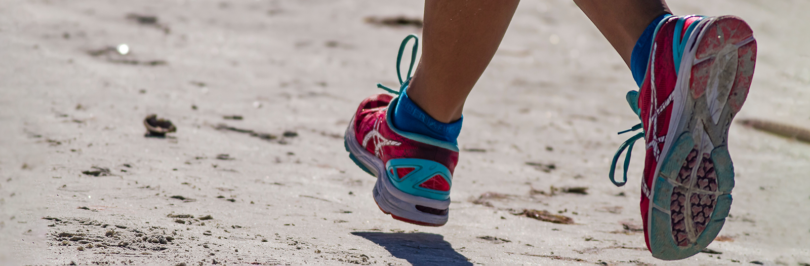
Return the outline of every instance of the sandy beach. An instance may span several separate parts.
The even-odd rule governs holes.
[[[530,265],[810,265],[810,143],[779,137],[735,122],[730,129],[729,145],[736,171],[733,206],[720,236],[703,252],[680,262],[654,259],[646,249],[638,207],[644,147],[636,144],[626,187],[614,187],[606,177],[615,151],[628,136],[615,134],[639,122],[625,101],[625,92],[636,88],[629,71],[615,51],[571,0],[522,1],[497,54],[467,101],[448,223],[442,227],[422,227],[399,222],[380,212],[371,196],[375,180],[352,163],[343,147],[343,133],[361,99],[380,92],[375,83],[396,87],[395,53],[404,36],[422,31],[418,25],[394,26],[373,22],[394,17],[421,19],[422,1],[314,0],[288,1],[216,1],[202,0],[126,1],[0,0],[0,175],[0,265]],[[738,15],[751,24],[759,46],[757,69],[748,99],[736,120],[754,118],[810,128],[810,21],[807,1],[671,1],[670,8],[678,14]],[[149,113],[171,120],[178,130],[163,137],[146,137],[143,121]],[[528,218],[522,210],[540,210],[572,219],[571,225]]]

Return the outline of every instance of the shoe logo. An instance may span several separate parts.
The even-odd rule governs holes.
[[[362,144],[363,147],[366,148],[369,141],[372,140],[375,146],[375,156],[380,157],[382,152],[382,148],[386,146],[399,146],[402,144],[399,142],[387,139],[380,134],[379,129],[381,123],[380,119],[375,120],[373,129],[365,135]]]
[[[647,149],[652,148],[654,156],[657,161],[661,152],[659,148],[659,144],[664,142],[666,135],[662,136],[658,136],[658,118],[668,106],[672,103],[674,94],[670,93],[666,100],[658,106],[657,91],[654,72],[655,62],[655,56],[652,56],[652,61],[650,65],[651,69],[650,71],[651,75],[651,87],[650,115],[646,124],[649,127],[645,130],[647,134],[645,137],[648,142],[647,145]],[[655,55],[657,45],[654,45],[652,54]]]

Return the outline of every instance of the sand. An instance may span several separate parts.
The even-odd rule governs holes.
[[[413,26],[392,27],[368,24],[366,17],[421,16],[420,1],[98,1],[9,1],[0,3],[0,193],[0,264],[5,265],[212,265],[331,265],[354,264],[389,265],[595,265],[736,265],[757,262],[767,265],[807,265],[810,261],[810,145],[735,124],[730,129],[730,146],[737,174],[733,208],[719,239],[708,247],[713,251],[675,262],[656,260],[645,248],[638,208],[642,145],[636,145],[628,186],[616,188],[606,179],[610,158],[627,136],[615,134],[639,122],[624,101],[625,92],[635,87],[629,72],[615,52],[571,1],[523,1],[497,55],[469,98],[465,111],[465,125],[459,141],[463,150],[455,176],[450,221],[442,228],[420,227],[396,221],[378,211],[370,194],[375,180],[354,165],[343,149],[342,134],[355,108],[364,97],[381,92],[373,84],[396,85],[395,56],[401,38],[421,30]],[[757,118],[810,127],[810,69],[808,1],[672,1],[675,13],[736,14],[749,21],[759,42],[759,61],[748,102],[737,118]],[[171,120],[178,128],[166,138],[144,137],[143,118],[153,113]],[[512,214],[532,208],[571,218],[574,224],[555,224]],[[123,57],[111,47],[126,43],[130,52]],[[586,194],[562,192],[566,187],[587,187]],[[501,197],[477,199],[486,192],[502,193]]]

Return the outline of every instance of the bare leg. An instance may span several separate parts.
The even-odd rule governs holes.
[[[649,24],[657,17],[664,14],[671,13],[664,0],[574,0],[574,1],[607,39],[629,67],[632,51],[636,42]]]
[[[432,117],[441,122],[448,123],[459,119],[467,96],[493,57],[505,33],[520,0],[500,0],[496,1],[486,0],[427,0],[425,5],[423,34],[424,46],[421,59],[407,91],[409,97],[421,108]]]

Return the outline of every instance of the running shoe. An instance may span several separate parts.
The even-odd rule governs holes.
[[[642,122],[626,132],[644,130],[623,143],[613,160],[609,177],[616,186],[623,186],[627,180],[626,175],[633,143],[643,137],[646,142],[646,155],[641,188],[642,193],[640,206],[647,247],[655,258],[667,260],[683,259],[697,254],[714,240],[723,226],[732,202],[731,191],[735,184],[733,166],[727,145],[729,127],[733,118],[745,102],[753,76],[757,51],[757,45],[750,27],[740,18],[732,16],[709,17],[697,16],[671,17],[662,20],[657,26],[644,80],[639,91],[629,91],[627,101]],[[624,164],[624,181],[617,181],[613,176],[620,155],[626,149],[627,153]]]
[[[391,122],[394,110],[399,98],[388,94],[379,94],[370,97],[361,102],[345,133],[344,143],[351,159],[362,169],[377,178],[373,193],[374,199],[382,212],[390,215],[395,219],[414,224],[429,226],[441,226],[447,223],[453,172],[458,160],[458,144],[434,139],[423,135],[397,130]],[[397,59],[397,73],[401,87],[399,92],[379,84],[376,86],[396,95],[408,87],[418,45],[418,38],[414,35],[410,35],[402,41]],[[410,66],[405,80],[402,79],[399,68],[403,52],[410,39],[414,40]]]

